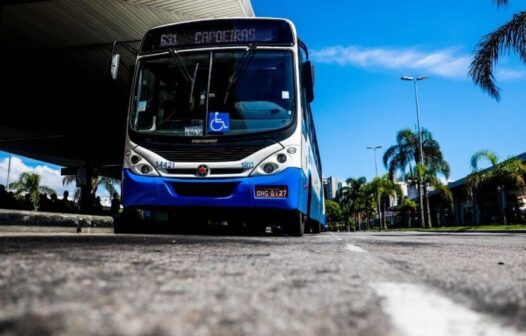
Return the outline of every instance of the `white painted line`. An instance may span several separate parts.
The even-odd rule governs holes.
[[[331,232],[330,231],[328,236],[320,236],[323,237],[327,237],[333,239],[335,239],[337,241],[342,241],[343,239],[338,237],[337,235]]]
[[[370,285],[383,300],[383,311],[391,316],[394,325],[403,336],[419,336],[423,335],[430,336],[491,336],[495,335],[504,336],[515,336],[523,335],[513,328],[500,326],[483,315],[456,303],[449,299],[425,287],[406,283],[374,283]]]
[[[367,251],[357,246],[351,244],[347,244],[344,248],[352,252],[358,252],[360,253],[367,252]]]

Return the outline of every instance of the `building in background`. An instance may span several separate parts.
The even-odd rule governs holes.
[[[332,177],[323,178],[324,191],[325,193],[326,199],[333,199],[335,198],[338,191],[339,190],[343,187],[343,181],[340,179],[336,177]]]
[[[407,182],[403,181],[395,181],[395,183],[399,185],[401,187],[403,196],[410,199],[416,200],[418,197],[418,191],[416,185],[412,184],[408,184]]]
[[[447,184],[447,186],[452,193],[453,203],[449,204],[443,200],[438,191],[429,191],[429,199],[431,211],[431,218],[434,226],[470,225],[502,223],[502,215],[505,214],[509,223],[522,223],[526,222],[526,190],[519,186],[500,188],[496,181],[491,181],[480,186],[473,192],[468,185],[468,176]],[[514,157],[521,160],[526,163],[526,152]],[[494,167],[490,167],[481,171],[491,171]]]

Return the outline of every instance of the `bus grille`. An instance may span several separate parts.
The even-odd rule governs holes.
[[[214,162],[237,161],[241,160],[262,149],[265,146],[254,146],[246,147],[242,146],[230,147],[217,146],[213,147],[192,146],[187,148],[181,148],[166,150],[158,150],[152,149],[153,151],[167,160],[177,162]]]
[[[235,189],[239,183],[237,182],[211,183],[188,183],[176,182],[171,184],[175,191],[179,196],[190,197],[227,197],[233,194]]]
[[[224,175],[241,174],[243,173],[247,170],[243,168],[210,168],[210,175]],[[192,175],[197,176],[197,167],[195,168],[176,168],[168,169],[166,170],[168,174],[181,175]]]

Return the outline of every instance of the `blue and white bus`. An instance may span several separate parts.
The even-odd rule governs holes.
[[[294,25],[289,20],[268,18],[236,18],[203,20],[161,26],[148,31],[142,41],[136,63],[130,99],[122,183],[123,221],[116,225],[117,233],[133,231],[139,221],[151,223],[165,222],[171,225],[188,225],[197,220],[262,227],[276,225],[290,235],[301,236],[306,231],[318,233],[325,220],[321,162],[310,104],[314,97],[313,70],[305,44],[297,37]]]

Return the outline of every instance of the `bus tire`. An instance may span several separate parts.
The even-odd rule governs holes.
[[[315,234],[319,234],[321,231],[321,225],[318,221],[312,220],[311,220],[310,224],[311,232]]]
[[[287,233],[291,236],[299,237],[303,236],[305,229],[305,215],[300,211],[295,211],[291,214],[289,222],[287,224]]]
[[[139,233],[139,218],[137,212],[133,209],[123,209],[122,215],[115,219],[114,224],[114,234],[124,234]]]

